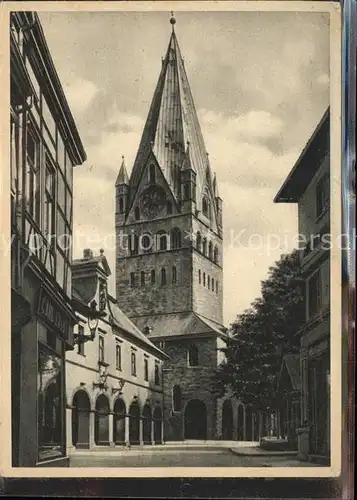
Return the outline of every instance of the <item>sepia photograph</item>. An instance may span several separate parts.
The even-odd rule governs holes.
[[[332,387],[340,382],[340,344],[339,259],[343,239],[339,235],[339,126],[339,96],[331,97],[333,46],[332,13],[324,1],[314,9],[252,9],[232,10],[177,7],[175,1],[160,8],[67,9],[25,8],[8,12],[10,117],[8,147],[9,235],[1,242],[9,256],[11,313],[9,339],[9,468],[79,468],[85,477],[85,468],[124,470],[179,468],[209,468],[241,468],[241,477],[253,468],[283,468],[318,476],[325,467],[331,472],[333,450],[339,456],[340,403]]]

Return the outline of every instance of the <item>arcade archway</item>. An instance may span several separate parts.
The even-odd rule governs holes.
[[[89,433],[90,421],[90,402],[88,394],[82,390],[78,390],[73,398],[72,409],[72,442],[75,447],[80,448],[89,448],[90,432]]]
[[[140,409],[138,403],[134,401],[131,405],[129,409],[129,438],[130,444],[140,444]]]
[[[201,401],[196,399],[189,401],[185,408],[184,419],[184,439],[190,439],[203,440],[207,439],[207,412],[206,405]]]
[[[95,418],[95,443],[98,445],[109,445],[109,400],[103,393],[97,398],[95,407],[96,411]]]
[[[143,440],[144,444],[151,444],[151,416],[151,408],[149,404],[146,404],[143,409]]]
[[[125,421],[126,409],[124,401],[120,397],[115,401],[114,408],[114,414],[113,437],[113,442],[116,444],[125,444]]]
[[[222,436],[223,440],[230,441],[228,440],[233,440],[233,410],[232,405],[230,400],[225,400],[223,404],[222,411]]]
[[[162,416],[161,407],[157,406],[154,411],[153,415],[154,423],[154,440],[155,444],[161,444],[162,442]]]

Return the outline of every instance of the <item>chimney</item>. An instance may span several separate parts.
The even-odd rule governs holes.
[[[89,260],[93,258],[93,251],[90,249],[84,249],[83,252],[83,257],[85,260]]]

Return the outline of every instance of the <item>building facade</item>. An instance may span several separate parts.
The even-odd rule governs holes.
[[[72,348],[72,330],[76,319],[71,303],[71,281],[72,189],[73,167],[82,163],[87,158],[50,54],[38,16],[34,13],[18,12],[11,14],[10,22],[11,98],[10,120],[11,132],[10,152],[11,156],[11,338],[12,381],[12,465],[28,467],[39,465],[59,466],[68,464],[65,433],[65,351]]]
[[[108,292],[108,278],[111,273],[103,252],[98,256],[93,256],[92,250],[86,249],[82,259],[74,260],[72,273],[73,285],[73,302],[78,322],[75,328],[74,339],[75,349],[66,353],[67,419],[67,446],[72,452],[81,448],[93,449],[97,446],[121,446],[161,444],[163,439],[163,361],[168,357],[154,345],[125,315],[119,308],[117,302]]]
[[[275,199],[276,202],[298,203],[299,232],[302,237],[301,258],[301,280],[305,291],[306,313],[306,322],[298,333],[301,339],[301,426],[297,429],[299,458],[328,462],[330,455],[330,246],[331,242],[330,231],[330,152],[329,144],[330,130],[330,117],[328,109]]]
[[[221,403],[212,394],[212,377],[223,356],[220,351],[227,334],[223,324],[222,200],[219,195],[216,177],[212,172],[174,28],[175,21],[171,18],[172,32],[134,164],[129,178],[124,160],[119,171],[116,183],[116,292],[119,305],[141,331],[146,331],[149,339],[167,353],[170,359],[164,365],[165,440],[208,439],[223,437],[222,422],[216,423]]]

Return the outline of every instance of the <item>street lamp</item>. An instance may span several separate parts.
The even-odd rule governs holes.
[[[124,379],[120,378],[119,377],[118,382],[119,387],[115,388],[112,388],[112,394],[116,394],[114,393],[119,392],[119,396],[120,395],[122,394],[122,390],[126,382]]]
[[[91,340],[92,342],[95,338],[96,333],[99,322],[99,316],[101,315],[96,309],[97,304],[95,300],[93,300],[90,305],[90,309],[87,322],[90,332],[90,336],[86,336],[82,334],[77,333],[73,334],[73,344],[81,344]]]

